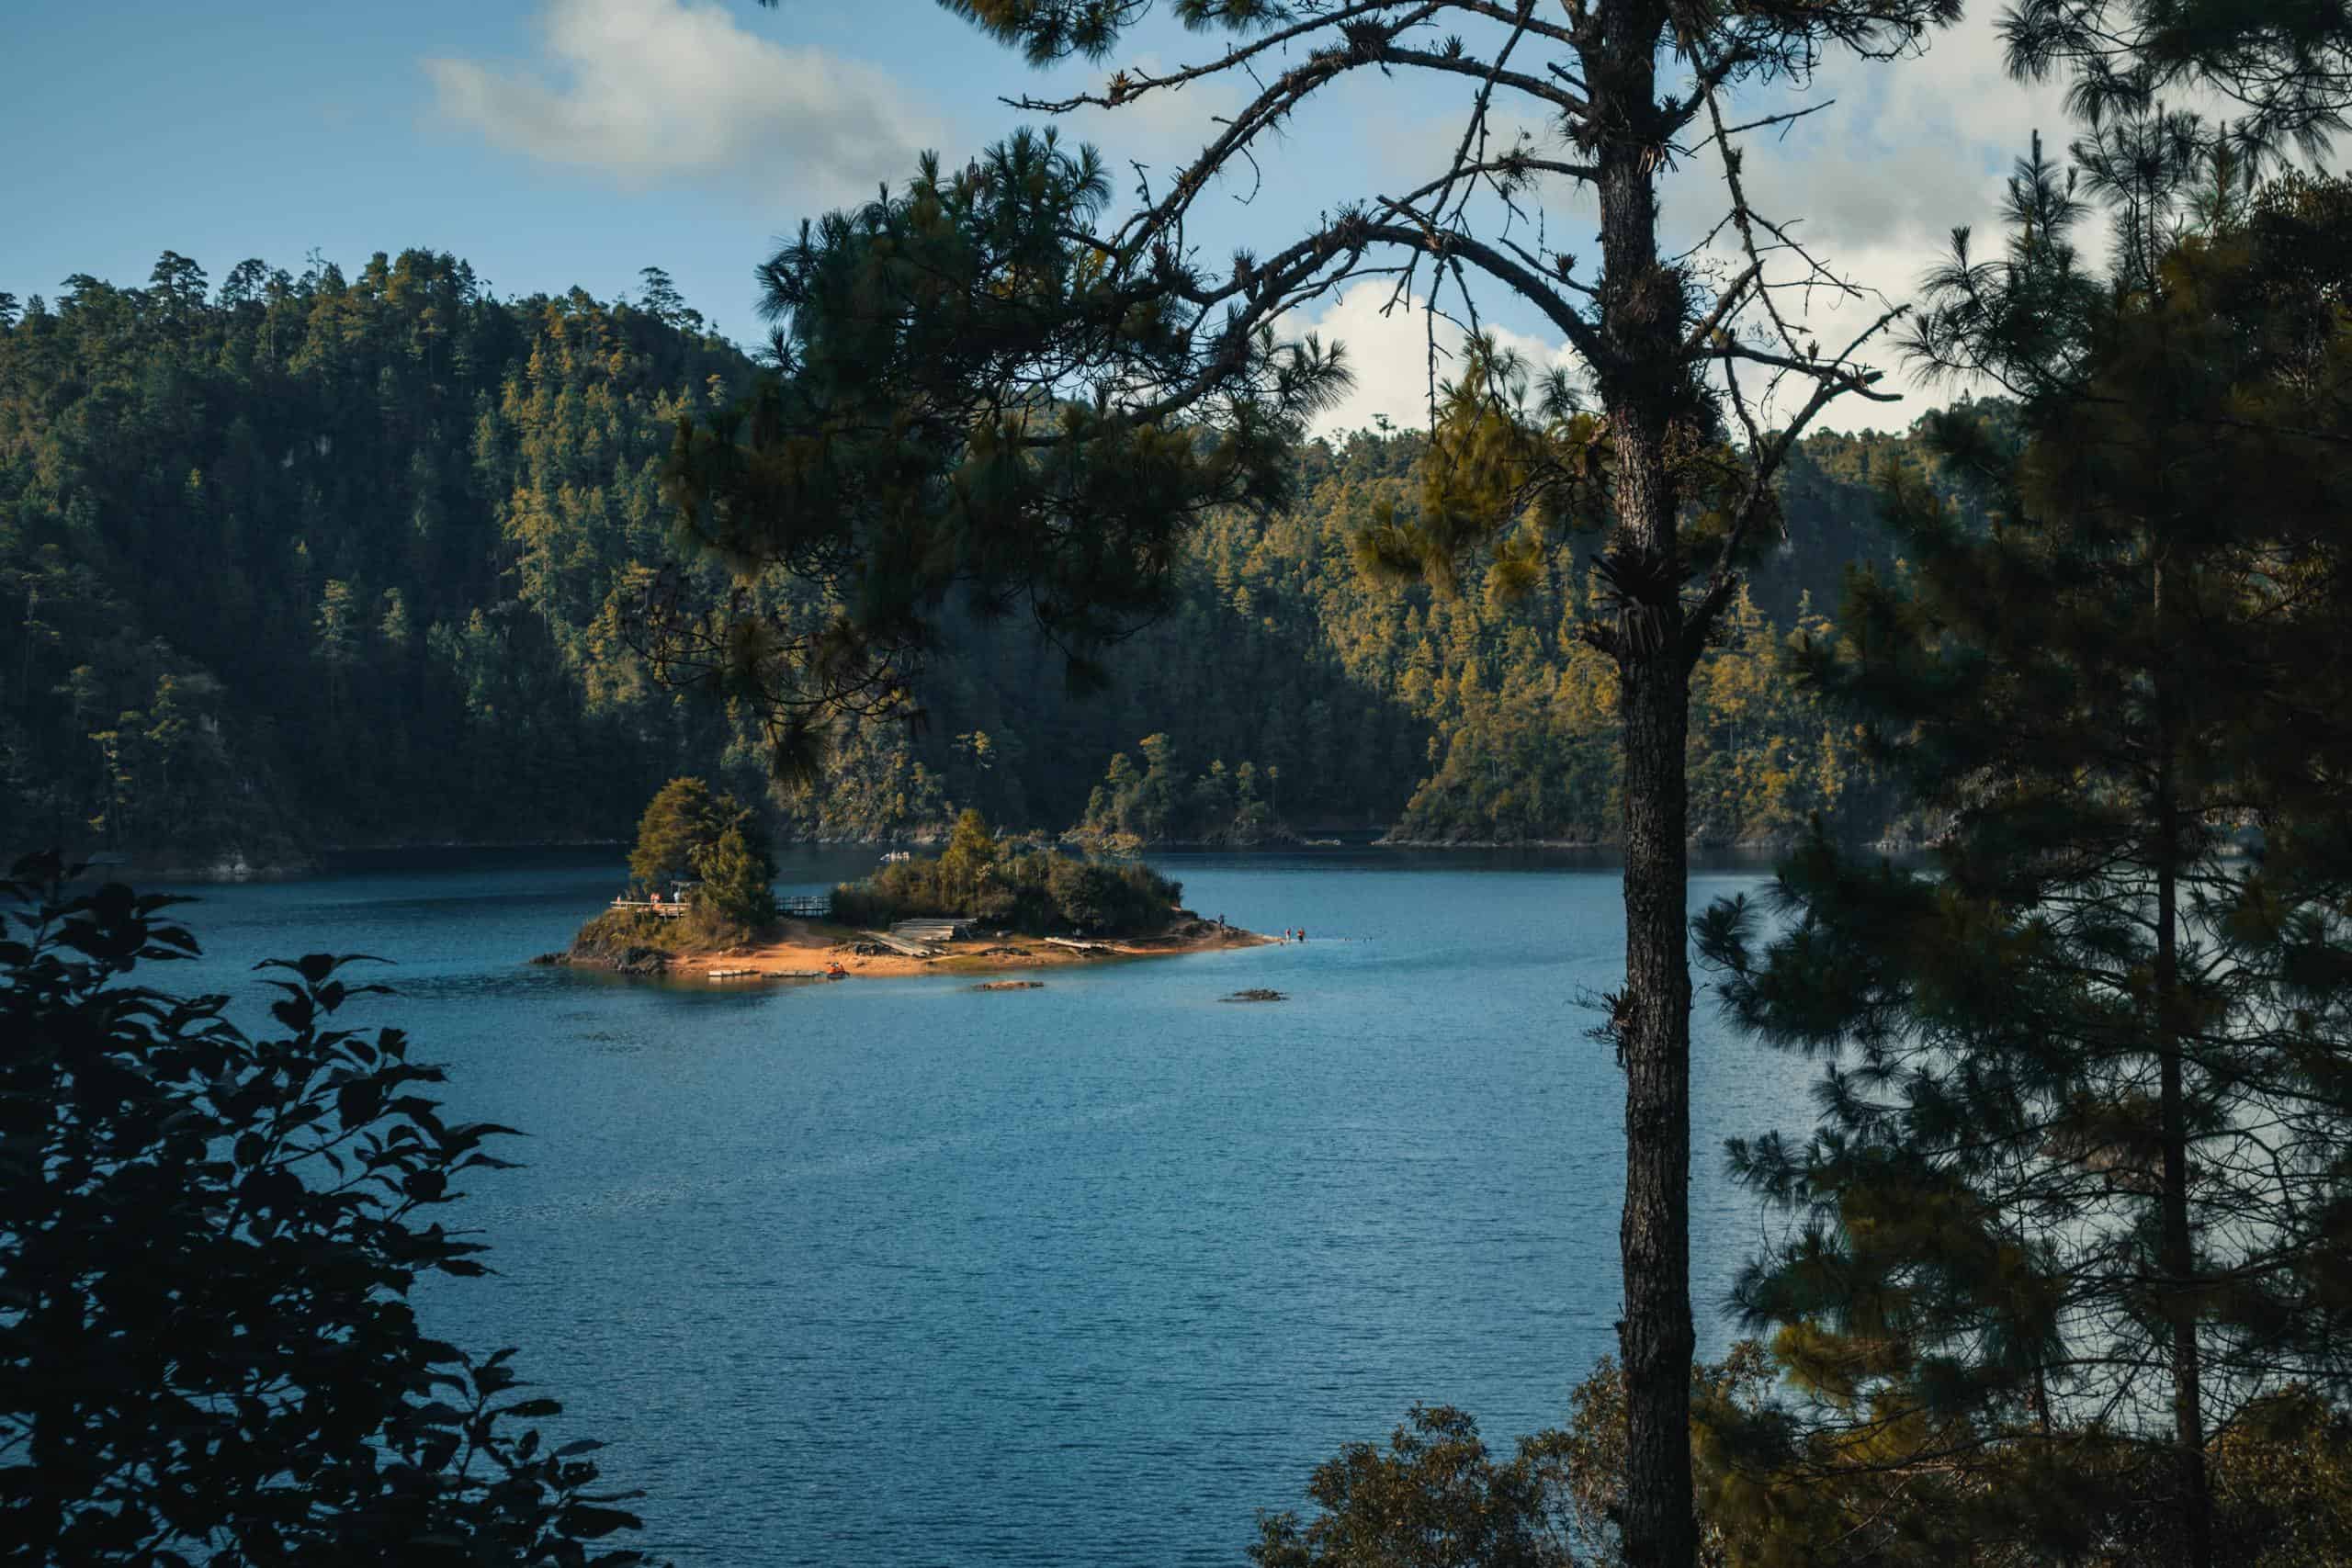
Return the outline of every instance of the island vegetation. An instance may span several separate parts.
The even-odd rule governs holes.
[[[1159,935],[1182,917],[1182,886],[1136,861],[1073,856],[1044,848],[1014,849],[1000,843],[978,811],[962,813],[944,852],[888,863],[865,880],[836,887],[832,895],[833,919],[848,926],[875,926],[910,917],[950,916],[1004,931],[1080,936],[1136,937]]]
[[[775,920],[775,863],[758,812],[697,777],[680,777],[666,784],[646,807],[628,862],[629,881],[613,905],[584,924],[561,959],[570,964],[634,972],[659,972],[673,958],[711,953],[748,943],[773,928]]]
[[[628,861],[630,882],[612,906],[586,921],[565,952],[542,955],[542,963],[646,975],[789,976],[805,978],[1017,967],[1257,944],[1266,940],[1182,908],[1182,886],[1136,861],[1003,843],[977,811],[966,810],[939,854],[900,854],[866,878],[834,888],[823,916],[779,917],[773,860],[752,807],[695,777],[667,784],[647,807]],[[927,918],[947,928],[908,942],[888,936],[888,927]]]

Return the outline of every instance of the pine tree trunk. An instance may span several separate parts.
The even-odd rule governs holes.
[[[2201,1369],[2194,1302],[2188,1293],[2196,1266],[2188,1202],[2188,1131],[2181,1054],[2177,932],[2178,864],[2182,828],[2175,772],[2177,728],[2170,682],[2160,668],[2155,675],[2157,918],[2154,981],[2159,1063],[2162,1161],[2160,1208],[2161,1268],[2165,1279],[2164,1300],[2171,1328],[2176,1459],[2183,1525],[2177,1559],[2184,1568],[2210,1568],[2212,1560],[2211,1506],[2202,1430]],[[2172,646],[2165,635],[2164,569],[2158,564],[2154,574],[2157,658]]]
[[[1690,1367],[1695,1346],[1689,1285],[1689,1078],[1690,990],[1687,945],[1686,755],[1689,676],[1679,592],[1677,486],[1666,454],[1674,423],[1692,413],[1693,389],[1680,355],[1684,286],[1658,259],[1654,173],[1663,153],[1655,64],[1666,13],[1654,0],[1604,0],[1597,41],[1584,61],[1595,122],[1607,128],[1597,149],[1603,265],[1600,331],[1608,352],[1598,377],[1615,474],[1616,552],[1642,568],[1640,588],[1620,621],[1621,712],[1624,750],[1624,888],[1627,976],[1617,1027],[1626,1077],[1626,1187],[1620,1237],[1625,1305],[1618,1334],[1627,1392],[1628,1434],[1623,1531],[1629,1568],[1690,1568],[1697,1552],[1689,1431]]]
[[[1625,662],[1622,690],[1625,755],[1624,886],[1627,972],[1621,1038],[1626,1075],[1626,1186],[1620,1235],[1625,1310],[1619,1327],[1621,1359],[1626,1377],[1629,1423],[1623,1525],[1627,1562],[1636,1568],[1689,1568],[1696,1553],[1689,1430],[1690,1381],[1695,1338],[1689,1288],[1689,1084],[1690,985],[1688,969],[1684,749],[1688,696],[1679,656],[1670,645],[1662,654]]]

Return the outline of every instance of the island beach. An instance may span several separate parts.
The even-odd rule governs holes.
[[[1169,927],[1154,935],[1097,938],[1045,937],[961,926],[954,936],[925,935],[920,940],[812,919],[784,918],[751,942],[705,947],[672,942],[654,946],[646,925],[617,931],[603,920],[590,922],[568,950],[543,954],[534,963],[650,976],[751,980],[767,978],[890,978],[933,974],[973,976],[1272,945],[1277,939],[1182,911]]]
[[[898,977],[932,974],[968,975],[1069,966],[1135,958],[1158,957],[1272,944],[1275,939],[1188,914],[1163,932],[1148,937],[1109,939],[1052,939],[1010,933],[982,933],[923,944],[938,955],[928,959],[888,950],[869,933],[830,923],[795,919],[782,920],[764,942],[707,953],[681,954],[672,957],[666,973],[682,977],[704,975],[714,969],[747,972],[743,976],[821,974],[836,962],[853,977]]]

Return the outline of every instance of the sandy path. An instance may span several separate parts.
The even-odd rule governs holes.
[[[928,961],[898,954],[859,955],[852,949],[865,938],[852,930],[808,921],[786,920],[776,940],[760,945],[673,958],[667,971],[673,976],[702,975],[713,969],[749,971],[763,975],[818,975],[837,961],[854,977],[896,977],[931,974],[978,974],[1058,967],[1141,957],[1166,956],[1272,944],[1275,938],[1199,921],[1182,935],[1102,942],[1109,952],[1083,953],[1046,944],[1038,937],[986,937],[939,945],[941,956]]]

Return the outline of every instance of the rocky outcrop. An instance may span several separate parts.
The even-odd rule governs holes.
[[[672,955],[655,948],[624,941],[577,939],[570,949],[542,954],[531,960],[534,965],[594,968],[626,975],[657,976],[668,972]]]

